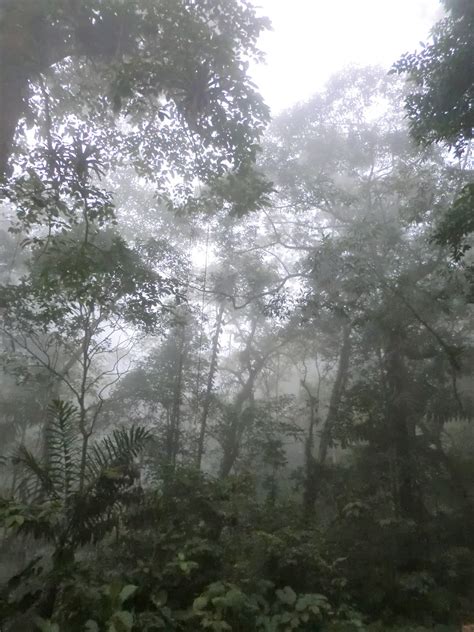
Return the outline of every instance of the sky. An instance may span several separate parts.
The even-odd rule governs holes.
[[[332,74],[350,64],[365,65],[382,65],[388,69],[404,52],[411,52],[420,47],[420,41],[426,41],[431,27],[442,15],[442,9],[438,0],[253,0],[259,15],[267,15],[272,21],[273,31],[265,33],[260,40],[260,47],[266,54],[266,64],[252,68],[253,77],[274,115],[297,102],[306,99],[321,89]]]

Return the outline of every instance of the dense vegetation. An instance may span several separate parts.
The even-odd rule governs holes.
[[[473,131],[474,37],[472,4],[465,0],[446,0],[447,13],[420,54],[403,56],[389,74],[381,68],[350,68],[332,77],[324,90],[269,122],[269,112],[248,76],[249,62],[261,59],[256,42],[266,23],[245,0],[5,0],[0,13],[0,186],[3,229],[0,233],[1,446],[0,457],[0,630],[11,632],[261,631],[454,630],[474,620],[473,260],[470,250],[473,229],[471,140]]]

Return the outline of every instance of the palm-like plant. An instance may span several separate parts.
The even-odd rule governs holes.
[[[78,412],[73,405],[60,401],[54,401],[50,407],[45,435],[45,450],[42,458],[38,458],[23,445],[14,458],[22,473],[19,488],[27,502],[22,504],[14,500],[3,503],[3,512],[10,524],[18,526],[19,530],[47,540],[54,543],[56,561],[72,560],[78,546],[101,539],[117,521],[117,509],[131,498],[131,489],[137,477],[137,471],[134,461],[150,438],[148,431],[140,427],[118,429],[88,449],[84,460],[82,436],[79,429]]]

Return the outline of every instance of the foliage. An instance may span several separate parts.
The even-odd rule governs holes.
[[[473,37],[474,15],[472,4],[465,0],[443,0],[448,16],[437,23],[432,32],[432,42],[423,46],[422,52],[404,55],[393,67],[398,73],[408,73],[411,90],[406,101],[406,107],[413,135],[419,141],[425,143],[444,141],[455,147],[457,153],[463,153],[472,137],[474,122],[472,110],[474,68],[473,63],[474,42]]]
[[[436,24],[432,31],[432,42],[423,46],[421,52],[404,55],[394,66],[394,71],[408,74],[409,93],[406,99],[406,108],[412,134],[416,141],[425,145],[435,142],[443,142],[454,148],[457,156],[466,155],[465,167],[469,168],[469,150],[474,128],[474,117],[472,105],[474,98],[474,11],[471,3],[465,0],[443,0],[448,16]],[[437,242],[450,245],[455,260],[459,261],[471,245],[464,239],[473,232],[472,219],[474,212],[472,189],[473,185],[469,184],[463,187],[452,207],[441,222],[435,235]]]
[[[8,235],[0,233],[1,382],[0,421],[3,432],[0,564],[0,617],[5,630],[86,632],[309,631],[445,630],[474,618],[473,458],[472,315],[468,285],[471,190],[468,166],[469,116],[459,91],[469,98],[470,5],[449,1],[450,15],[437,28],[433,44],[397,65],[418,82],[408,99],[413,132],[423,144],[412,143],[400,105],[411,89],[379,68],[349,68],[332,78],[324,91],[278,117],[269,129],[262,154],[257,146],[269,112],[248,77],[248,64],[259,57],[256,40],[266,23],[245,0],[30,2],[6,2],[0,17],[0,55],[6,54],[0,77],[0,148],[1,194],[12,220]],[[465,162],[458,162],[432,142],[445,139]]]
[[[435,234],[435,238],[438,243],[448,244],[450,246],[452,255],[455,261],[459,262],[467,251],[471,249],[471,246],[466,238],[474,232],[474,184],[472,183],[464,187],[449,212],[441,221],[438,226]]]
[[[18,493],[23,502],[14,499],[2,501],[2,521],[7,528],[16,528],[18,533],[53,542],[57,559],[73,554],[77,547],[91,541],[99,540],[117,523],[116,504],[130,499],[130,489],[137,476],[133,461],[142,450],[149,438],[148,433],[141,428],[119,429],[92,446],[89,452],[85,452],[79,427],[78,412],[72,405],[57,400],[51,405],[49,421],[46,428],[44,457],[40,460],[24,446],[20,447],[14,459],[21,469],[22,474],[18,484]]]
[[[1,131],[1,173],[11,148],[11,136],[21,115],[36,125],[43,115],[74,128],[74,118],[85,120],[94,137],[106,140],[109,161],[130,160],[142,172],[168,183],[174,174],[197,176],[206,180],[253,157],[258,139],[268,115],[268,110],[252,84],[247,73],[249,59],[260,58],[256,43],[259,33],[269,25],[265,18],[257,18],[252,5],[240,0],[223,0],[198,3],[187,0],[176,2],[121,2],[117,0],[108,0],[104,3],[87,2],[72,6],[66,2],[40,3],[32,7],[28,1],[6,6],[2,16],[0,46],[6,69],[2,76],[6,115]],[[17,88],[30,80],[32,92],[27,109],[18,99]],[[48,96],[48,105],[38,105],[37,95]],[[13,47],[8,33],[20,33]]]

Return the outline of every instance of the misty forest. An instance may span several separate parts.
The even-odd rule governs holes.
[[[1,0],[0,7],[0,628],[1,632],[231,632],[471,630],[474,623],[474,323],[474,165],[471,146],[474,127],[474,3],[470,0],[443,0],[438,20],[418,49],[393,60],[391,67],[351,65],[336,73],[312,97],[273,115],[252,78],[252,68],[263,61],[258,39],[272,24],[247,0]]]

